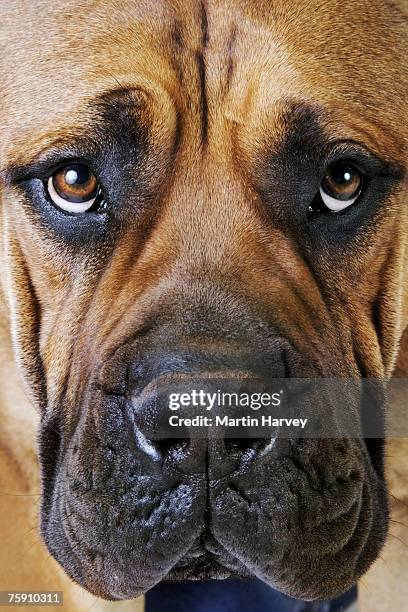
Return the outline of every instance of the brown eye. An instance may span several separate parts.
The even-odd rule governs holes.
[[[90,209],[94,204],[98,196],[99,186],[96,178],[89,168],[84,164],[70,164],[60,169],[49,178],[47,186],[49,195],[55,205],[62,210],[72,213],[83,213]]]
[[[323,202],[328,209],[334,212],[338,212],[346,208],[355,202],[360,195],[363,182],[362,174],[350,164],[342,163],[336,163],[329,166],[320,187],[320,195]]]

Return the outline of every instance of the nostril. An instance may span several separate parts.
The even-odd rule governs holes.
[[[190,442],[190,437],[181,437],[177,438],[171,437],[173,438],[164,438],[159,440],[155,440],[154,443],[155,448],[159,451],[162,457],[170,455],[181,452],[184,453],[188,450]]]
[[[261,451],[266,444],[266,440],[265,439],[245,437],[238,438],[225,438],[225,447],[228,454],[244,454],[249,451],[253,451],[257,452]]]

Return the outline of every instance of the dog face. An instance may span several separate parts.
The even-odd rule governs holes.
[[[211,372],[224,379],[261,373],[268,377],[385,377],[391,374],[399,339],[405,325],[407,217],[404,177],[407,140],[407,26],[401,7],[385,2],[259,1],[194,2],[187,0],[88,1],[24,2],[11,0],[2,7],[1,208],[1,280],[17,359],[32,397],[43,413],[40,444],[43,479],[42,533],[49,550],[74,580],[103,598],[134,598],[161,580],[256,575],[287,594],[304,599],[330,597],[348,588],[376,558],[385,536],[387,519],[380,440],[280,440],[266,453],[255,442],[240,448],[218,440],[172,440],[158,443],[139,436],[134,414],[150,415],[149,401],[133,402],[156,380]],[[318,410],[327,415],[330,403],[327,397]]]

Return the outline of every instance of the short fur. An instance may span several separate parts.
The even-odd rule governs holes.
[[[133,598],[169,575],[175,578],[254,574],[293,596],[309,599],[335,596],[359,578],[379,554],[387,528],[387,506],[382,471],[382,440],[368,444],[306,441],[285,451],[280,447],[251,467],[236,468],[234,490],[227,474],[218,479],[220,449],[211,449],[214,486],[208,502],[205,478],[175,471],[173,458],[159,467],[128,446],[123,408],[138,367],[160,376],[166,366],[183,355],[185,371],[197,368],[196,348],[202,349],[206,368],[211,369],[219,353],[225,355],[221,369],[227,377],[234,370],[229,356],[245,349],[270,361],[270,376],[279,375],[285,359],[288,376],[389,378],[394,370],[403,333],[408,324],[408,213],[406,193],[408,48],[407,13],[399,3],[381,1],[267,0],[149,0],[127,1],[58,0],[54,2],[9,0],[0,7],[0,178],[1,382],[0,386],[2,545],[1,588],[64,589],[71,609],[81,609],[88,595],[73,584],[46,553],[36,533],[25,534],[35,522],[39,488],[35,442],[40,413],[42,535],[50,551],[74,580],[96,595],[110,599]],[[343,216],[309,216],[308,205],[317,190],[325,161],[338,141],[346,141],[371,178],[362,202]],[[45,197],[42,180],[62,159],[89,159],[104,186],[109,213],[76,219],[60,214]],[[330,545],[320,537],[319,527],[342,518],[352,499],[354,511],[331,527]],[[204,464],[203,448],[196,446],[198,468]],[[319,474],[311,497],[312,470]],[[124,501],[124,487],[134,495]]]

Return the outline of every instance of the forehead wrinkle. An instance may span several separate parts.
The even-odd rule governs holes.
[[[166,54],[168,37],[174,37],[174,32],[178,29],[179,33],[176,38],[182,52],[189,47],[191,51],[197,52],[200,48],[200,33],[197,20],[197,5],[192,9],[193,4],[180,0],[172,0],[149,12],[150,3],[145,1],[134,3],[137,7],[132,7],[132,3],[125,3],[125,10],[116,2],[118,9],[111,31],[106,35],[113,17],[105,15],[107,23],[102,25],[101,7],[97,7],[95,18],[91,14],[89,18],[95,25],[95,40],[91,39],[89,43],[92,53],[83,58],[84,65],[76,75],[71,67],[66,74],[80,80],[82,75],[91,88],[103,78],[112,78],[117,73],[120,80],[127,84],[137,75],[144,74],[143,78],[164,82],[172,96],[177,96],[177,89],[181,89],[179,74],[174,79],[174,68],[171,64],[174,52]],[[227,97],[223,112],[228,119],[245,121],[244,113],[239,113],[231,105],[231,97],[235,107],[244,96],[244,105],[260,115],[258,104],[268,107],[284,91],[294,95],[300,91],[304,92],[304,97],[313,100],[318,100],[325,106],[337,104],[344,107],[344,115],[352,116],[354,112],[351,108],[354,100],[345,97],[349,92],[336,97],[338,89],[344,89],[340,82],[330,91],[323,87],[323,83],[311,82],[304,65],[307,61],[298,65],[300,60],[305,60],[303,50],[306,41],[297,41],[294,48],[290,24],[293,2],[287,2],[287,10],[279,0],[268,10],[271,17],[269,24],[257,21],[252,14],[250,20],[242,8],[243,3],[236,1],[227,5],[234,20],[239,22],[239,35],[234,42],[235,60],[228,85],[231,96]],[[75,62],[79,54],[83,54],[83,47],[76,45],[69,52],[65,42],[61,47],[59,42],[49,47],[50,57],[55,59],[54,52],[61,52],[62,68],[62,76],[69,58],[75,50]],[[386,129],[392,130],[392,118],[397,111],[388,110],[384,125],[375,130],[369,128],[364,138],[371,136],[376,131],[375,141],[380,145],[382,136]],[[357,130],[357,125],[361,125],[361,131],[371,120],[379,124],[381,120],[381,113],[365,112],[365,107],[360,105],[361,121],[356,119],[353,129]],[[323,68],[317,55],[311,57],[314,75],[317,71],[316,64]],[[140,35],[138,27],[146,21],[151,25],[147,28],[148,34]],[[131,30],[128,35],[127,30],[114,32],[119,17],[123,26]],[[140,58],[145,54],[145,41],[151,33],[153,39],[148,41],[149,51],[145,59]],[[387,141],[393,141],[391,148],[395,148],[399,134],[393,134]],[[42,86],[44,75],[38,72],[40,68],[36,65],[37,80]],[[253,52],[251,48],[254,34],[258,38]],[[251,6],[255,10],[258,4],[245,1],[245,6]],[[255,58],[256,62],[252,71],[249,61]],[[185,87],[189,87],[189,75],[187,71],[188,78],[184,80]],[[330,40],[330,48],[334,49],[337,42]],[[188,31],[188,36],[180,37],[183,29]],[[44,100],[49,109],[49,93]],[[300,2],[299,15],[305,13]],[[70,90],[61,78],[63,89]],[[357,78],[355,85],[357,96],[359,82]],[[67,7],[74,7],[73,1],[69,1]],[[215,4],[207,3],[213,12]],[[27,115],[31,124],[32,110]],[[47,121],[54,121],[53,117],[46,116]],[[267,3],[259,2],[259,6],[266,5],[271,6]],[[115,49],[116,39],[119,50]],[[246,46],[241,45],[246,38]],[[398,122],[394,120],[394,125],[398,127]],[[263,89],[262,97],[258,92]],[[269,82],[269,88],[263,88]],[[337,111],[333,109],[333,118]],[[269,44],[267,40],[267,34],[270,38]],[[106,55],[108,46],[110,54]],[[11,106],[11,117],[14,112]],[[194,19],[190,18],[194,12]],[[330,11],[327,7],[324,12]],[[211,26],[211,13],[209,21]]]
[[[236,52],[236,45],[238,30],[236,23],[233,23],[231,27],[231,32],[227,44],[227,63],[225,83],[225,94],[227,94],[230,88],[234,74],[236,58],[235,56]]]

